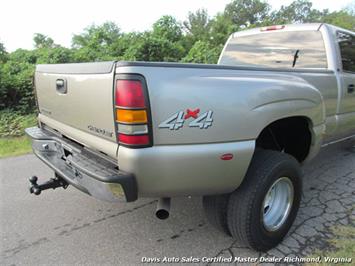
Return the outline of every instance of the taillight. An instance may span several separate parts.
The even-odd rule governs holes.
[[[148,145],[149,143],[149,136],[145,134],[146,135],[127,135],[120,133],[119,135],[119,139],[120,143],[121,143],[129,145]]]
[[[139,80],[117,80],[116,85],[116,106],[128,107],[133,108],[142,108],[146,107],[145,104],[145,99],[143,91],[142,82]]]
[[[285,25],[272,25],[274,26],[269,26],[260,28],[260,31],[267,31],[280,30],[285,28]]]
[[[122,145],[135,148],[152,146],[152,137],[148,95],[146,89],[144,80],[141,76],[133,75],[125,75],[116,80],[115,95],[115,116],[118,142]]]
[[[116,112],[117,118],[117,122],[124,123],[131,123],[135,124],[142,123],[147,123],[147,114],[146,110],[133,110],[121,109],[117,109]]]

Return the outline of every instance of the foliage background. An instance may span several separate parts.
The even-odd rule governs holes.
[[[261,0],[234,0],[227,5],[224,11],[211,18],[204,9],[188,14],[186,21],[180,22],[171,16],[164,16],[154,23],[150,31],[122,33],[119,26],[112,22],[107,22],[101,25],[91,25],[84,29],[82,33],[73,36],[71,48],[63,47],[54,43],[53,39],[40,33],[36,33],[33,38],[34,44],[34,50],[18,49],[10,54],[6,50],[6,44],[0,43],[0,110],[2,122],[16,119],[11,114],[23,115],[35,112],[35,104],[32,86],[32,78],[36,64],[47,63],[64,63],[115,60],[188,62],[195,63],[216,63],[223,46],[229,35],[233,32],[255,27],[279,24],[317,22],[324,22],[355,31],[355,2],[347,8],[339,11],[317,10],[312,8],[312,3],[306,0],[296,0],[288,6],[283,6],[278,10],[272,10],[269,4]],[[5,129],[3,135],[11,131],[17,132],[15,128]],[[1,125],[6,126],[7,122]]]

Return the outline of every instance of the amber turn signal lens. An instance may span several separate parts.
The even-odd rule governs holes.
[[[146,110],[133,110],[117,109],[116,112],[117,122],[124,123],[147,123],[147,115]]]

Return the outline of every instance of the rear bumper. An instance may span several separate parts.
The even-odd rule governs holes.
[[[99,199],[109,201],[119,201],[120,197],[119,195],[121,191],[120,187],[122,187],[127,202],[135,201],[137,198],[137,184],[134,175],[117,169],[117,165],[85,149],[67,141],[37,127],[32,127],[25,130],[27,135],[32,139],[32,146],[34,154],[51,168],[60,176],[66,180],[70,184],[82,191]]]

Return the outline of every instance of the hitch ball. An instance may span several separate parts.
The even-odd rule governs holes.
[[[40,195],[41,191],[42,190],[38,188],[38,183],[37,185],[38,177],[36,176],[32,176],[29,178],[30,184],[31,182],[31,187],[29,189],[31,194]]]
[[[68,183],[63,179],[60,177],[52,178],[44,183],[42,184],[37,184],[38,178],[37,176],[31,176],[29,179],[29,181],[31,185],[29,189],[29,190],[31,194],[40,195],[42,190],[53,189],[60,187],[63,187],[65,190],[68,186]]]

